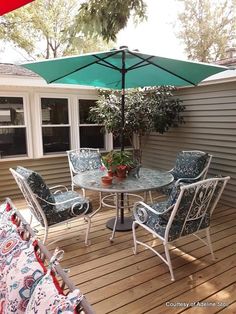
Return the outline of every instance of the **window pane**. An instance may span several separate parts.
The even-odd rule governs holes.
[[[44,125],[49,124],[68,124],[68,101],[67,99],[55,98],[41,98],[42,121],[43,126]]]
[[[121,147],[120,138],[121,137],[116,137],[116,139],[113,135],[113,148],[119,148]],[[130,140],[128,136],[125,136],[124,141],[124,146],[127,147],[132,147],[132,142],[131,144]]]
[[[23,98],[19,97],[0,97],[0,124],[1,126],[8,125],[24,125],[24,121],[23,102]]]
[[[86,127],[80,127],[80,147],[97,148],[105,148],[104,133],[101,132],[102,127],[100,126],[88,126]]]
[[[21,155],[25,155],[27,154],[26,145],[26,132],[25,128],[10,128],[12,129],[6,128],[1,128],[0,131],[0,158],[3,158],[8,156]]]
[[[44,154],[48,153],[65,152],[65,151],[70,149],[70,144],[69,127],[44,127],[42,128],[43,138],[43,150]]]
[[[90,100],[80,99],[79,102],[79,123],[82,124],[90,124],[94,123],[90,121],[89,118],[89,112],[90,108],[96,105],[96,100]]]

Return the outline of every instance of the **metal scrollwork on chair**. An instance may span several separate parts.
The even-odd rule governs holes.
[[[211,216],[230,177],[226,177],[224,178],[214,178],[203,180],[190,184],[179,184],[174,186],[168,200],[154,204],[149,205],[145,203],[141,202],[136,203],[133,209],[134,216],[133,229],[134,249],[135,255],[137,251],[137,244],[140,244],[150,249],[168,265],[172,280],[174,280],[174,276],[168,247],[169,243],[184,236],[190,235],[194,235],[209,247],[212,257],[214,257],[210,236],[210,226]],[[151,246],[138,240],[137,240],[135,228],[137,224],[144,228],[162,241],[165,249],[165,258]],[[199,237],[197,233],[202,230],[205,230],[206,234],[206,241]]]
[[[50,228],[63,223],[68,223],[76,218],[84,216],[88,217],[89,222],[85,239],[86,246],[88,243],[88,237],[90,225],[89,215],[92,211],[92,206],[88,199],[74,191],[70,191],[64,186],[59,185],[49,188],[46,184],[41,176],[37,172],[19,166],[15,169],[9,168],[18,185],[27,203],[32,214],[38,222],[44,229],[44,236],[43,243],[47,241],[49,227]]]

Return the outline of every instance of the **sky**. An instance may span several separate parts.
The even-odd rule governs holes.
[[[180,2],[176,0],[145,0],[148,6],[147,17],[148,15],[148,20],[140,24],[136,27],[130,22],[127,28],[121,31],[118,35],[118,47],[121,45],[127,45],[131,49],[137,49],[143,52],[152,53],[163,56],[182,59],[186,59],[186,56],[184,52],[184,46],[177,37],[176,31],[177,27],[176,23],[177,19],[177,14],[180,8]]]
[[[129,47],[129,49],[137,49],[142,52],[180,59],[187,59],[184,53],[184,48],[180,41],[176,35],[176,25],[174,24],[177,19],[177,13],[179,9],[179,1],[175,0],[145,0],[147,6],[147,13],[148,19],[135,27],[131,20],[125,29],[119,32],[117,39],[117,47],[124,45]],[[9,45],[7,45],[4,52],[0,52],[0,62],[4,62],[17,63],[25,61],[21,54],[14,48]]]

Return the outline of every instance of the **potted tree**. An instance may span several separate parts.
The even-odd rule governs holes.
[[[151,132],[165,133],[170,127],[177,126],[184,121],[181,114],[185,108],[182,104],[181,100],[175,97],[173,93],[175,88],[171,86],[163,86],[159,87],[152,87],[140,89],[131,89],[126,91],[125,98],[125,120],[124,133],[129,139],[134,149],[137,148],[141,150],[142,146],[142,136],[150,133]],[[122,125],[121,120],[121,92],[106,90],[99,90],[99,96],[96,106],[90,109],[90,119],[96,123],[104,125],[104,130],[113,133],[113,137],[120,137]],[[136,148],[133,139],[134,134],[138,139],[138,144]],[[141,152],[140,155],[140,163],[141,161]]]

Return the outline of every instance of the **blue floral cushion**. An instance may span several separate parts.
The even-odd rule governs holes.
[[[194,178],[200,175],[200,174],[204,169],[205,166],[208,159],[208,154],[204,154],[196,152],[179,152],[177,155],[175,166],[173,170],[171,172],[173,175],[175,180],[177,180],[181,178]]]
[[[41,177],[38,173],[23,167],[18,166],[16,171],[22,175],[27,181],[34,194],[40,197],[37,199],[46,217],[48,225],[50,226],[74,217],[77,215],[84,213],[88,213],[92,211],[92,207],[90,202],[80,194],[74,191],[68,191],[55,194],[52,194],[50,190]],[[44,226],[44,223],[42,217],[39,213],[35,212],[36,217],[40,223]],[[75,207],[73,213],[70,209],[75,202],[79,204]],[[39,199],[41,198],[54,204],[48,204],[42,200]],[[56,204],[59,202],[63,202],[68,201],[63,204]]]
[[[81,150],[78,152],[72,152],[68,155],[75,171],[76,172],[82,172],[91,170],[98,169],[102,166],[100,154],[96,151],[92,151],[84,149],[85,150]]]
[[[26,168],[19,166],[16,169],[17,172],[25,178],[33,193],[37,195],[39,198],[38,198],[37,199],[39,203],[47,218],[53,215],[54,213],[53,209],[53,205],[45,203],[44,200],[46,200],[46,201],[51,203],[55,203],[55,199],[53,195],[48,187],[40,175],[36,172]],[[44,226],[43,220],[40,214],[36,212],[34,213],[36,217],[43,226]],[[42,201],[40,198],[42,198]]]
[[[203,185],[198,190],[197,195],[195,195],[196,187],[193,187],[185,190],[183,194],[179,205],[168,234],[168,241],[172,241],[182,236],[187,235],[208,227],[210,223],[210,212],[211,206],[209,206],[207,212],[204,214],[205,209],[208,203],[209,196],[214,192],[211,204],[213,204],[218,194],[219,188],[213,185],[209,187]],[[150,205],[157,212],[155,213],[141,206],[136,209],[136,216],[142,215],[140,220],[159,235],[164,237],[168,222],[173,209],[169,207],[175,203],[179,194],[181,184],[173,190],[172,194],[167,201]],[[191,206],[192,206],[191,211],[187,218],[187,215]]]
[[[92,206],[88,199],[87,199],[78,193],[74,191],[67,191],[60,193],[54,194],[56,205],[54,207],[54,214],[47,217],[49,226],[66,220],[75,217],[76,215],[85,214],[92,212]],[[72,210],[70,209],[73,204],[76,204]],[[61,202],[66,202],[62,204],[57,204]]]

